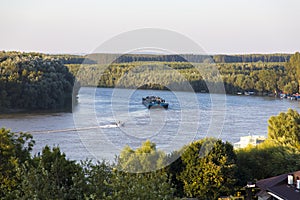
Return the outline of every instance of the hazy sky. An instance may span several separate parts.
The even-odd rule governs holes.
[[[0,0],[0,20],[1,24],[0,35],[0,50],[36,51],[50,53],[90,53],[102,43],[114,36],[127,31],[142,28],[161,28],[171,30],[183,34],[195,41],[209,53],[260,53],[291,52],[300,51],[300,0],[294,0],[180,0],[110,0],[106,1],[100,0]]]

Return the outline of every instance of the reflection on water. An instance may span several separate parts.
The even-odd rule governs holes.
[[[268,97],[240,96],[226,96],[226,105],[222,105],[222,98],[219,94],[212,95],[200,93],[196,95],[192,93],[148,90],[119,90],[99,88],[81,88],[79,96],[79,102],[73,113],[27,114],[0,115],[0,127],[5,127],[15,131],[31,132],[36,142],[34,153],[39,152],[44,145],[59,145],[69,158],[79,160],[88,158],[107,159],[114,159],[114,155],[127,144],[134,148],[147,139],[156,143],[158,148],[168,152],[178,149],[195,139],[212,136],[233,142],[238,141],[240,136],[250,134],[267,135],[267,121],[269,117],[291,108],[299,110],[299,102],[285,99],[277,99]],[[142,105],[141,98],[150,95],[161,96],[169,102],[170,106],[168,110],[149,110]],[[220,106],[218,102],[220,98]]]

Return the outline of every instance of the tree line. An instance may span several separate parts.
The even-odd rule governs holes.
[[[199,63],[177,62],[139,62],[103,64],[95,64],[91,65],[85,64],[71,64],[67,66],[72,73],[76,75],[82,86],[114,87],[129,88],[158,89],[169,89],[174,88],[178,90],[185,90],[180,86],[187,85],[187,81],[195,92],[209,92],[208,84],[215,85],[224,84],[226,93],[230,94],[234,94],[252,91],[260,95],[273,95],[277,93],[284,92],[290,94],[295,93],[299,91],[300,69],[299,53],[295,53],[287,63],[279,62],[265,62],[235,63]]]
[[[155,144],[148,140],[143,143],[140,148],[134,149],[127,146],[120,152],[113,164],[103,161],[96,162],[88,160],[78,162],[68,159],[66,155],[60,151],[59,147],[53,147],[45,146],[40,155],[31,156],[31,151],[34,145],[33,137],[28,133],[15,133],[3,128],[0,131],[0,199],[7,199],[178,199],[183,197],[205,199],[216,199],[221,196],[228,195],[242,196],[247,181],[253,181],[298,170],[300,166],[300,115],[296,110],[290,110],[271,117],[268,122],[268,137],[266,141],[256,146],[251,146],[238,150],[233,150],[232,144],[213,138],[208,138],[196,141],[186,145],[180,150],[167,154],[156,148]],[[172,163],[165,167],[166,163]]]
[[[262,62],[285,62],[289,61],[291,54],[255,54],[233,55],[223,55],[219,54],[215,55],[210,55],[188,54],[162,55],[148,54],[115,54],[97,53],[89,54],[85,57],[95,61],[99,64],[119,63],[142,62],[146,62],[150,61],[154,62],[179,62],[202,63],[209,62],[222,63],[226,63],[257,62],[261,61]]]

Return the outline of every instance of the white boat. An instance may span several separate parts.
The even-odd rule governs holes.
[[[234,149],[238,149],[247,147],[249,145],[255,146],[261,143],[266,140],[266,137],[265,136],[255,135],[247,135],[249,136],[244,136],[240,137],[240,141],[235,143],[234,144]]]

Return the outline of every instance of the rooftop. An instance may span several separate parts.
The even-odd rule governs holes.
[[[293,200],[300,199],[300,188],[297,189],[297,181],[298,179],[300,183],[300,171],[296,171],[296,172],[284,174],[277,176],[257,181],[256,186],[260,188],[262,190],[257,195],[260,199],[264,200],[271,199],[270,197],[273,197],[273,199],[286,200]],[[291,175],[291,182],[288,182],[288,176]]]

